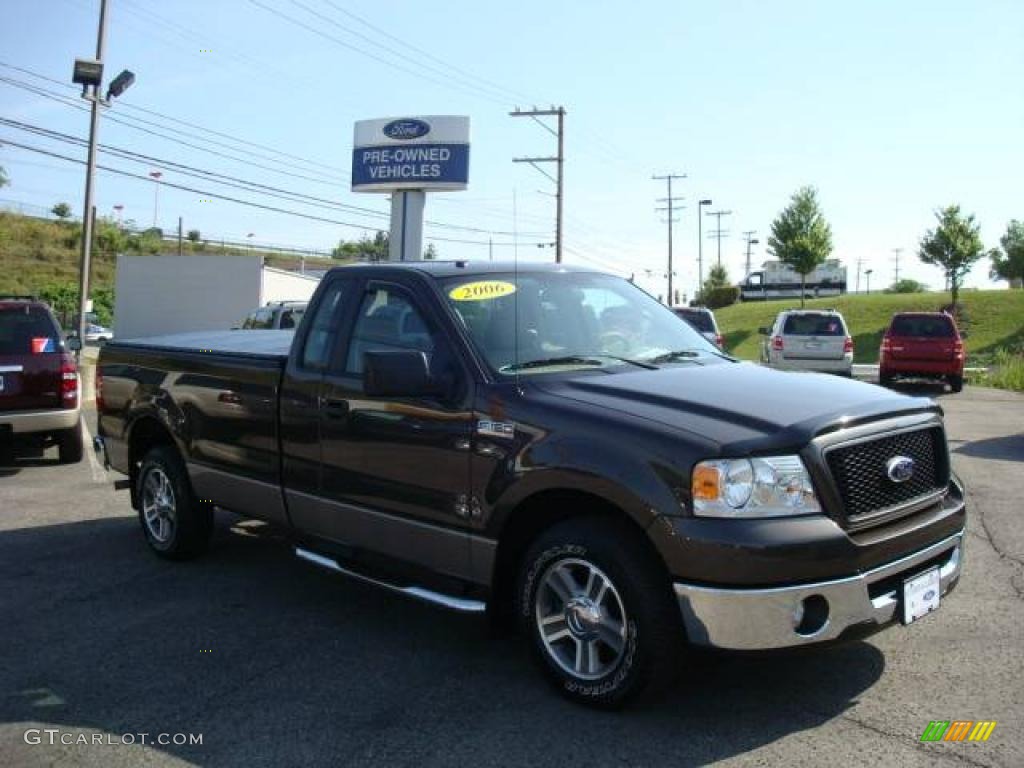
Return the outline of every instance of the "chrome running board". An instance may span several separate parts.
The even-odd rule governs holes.
[[[417,586],[403,586],[383,581],[343,567],[335,559],[296,546],[295,555],[299,558],[324,568],[402,595],[441,606],[451,610],[469,613],[480,613],[486,611],[486,603],[482,601],[448,595]]]

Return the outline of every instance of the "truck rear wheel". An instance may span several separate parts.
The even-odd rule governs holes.
[[[951,375],[948,379],[952,392],[957,393],[962,391],[964,383],[962,375]]]
[[[639,695],[671,683],[684,647],[684,629],[667,581],[636,532],[615,521],[596,518],[578,518],[559,523],[541,534],[527,552],[520,571],[516,592],[516,614],[543,671],[562,694],[577,702],[600,707],[616,707]]]
[[[212,506],[195,498],[183,463],[175,450],[169,446],[157,446],[150,450],[144,458],[138,475],[136,493],[140,523],[149,546],[161,557],[180,560],[193,558],[203,553],[208,545],[213,527],[213,513]]]

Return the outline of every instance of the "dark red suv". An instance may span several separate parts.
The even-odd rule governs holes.
[[[920,377],[947,380],[955,393],[961,391],[963,386],[964,349],[962,340],[953,317],[944,313],[895,313],[881,343],[879,379],[882,385],[890,385],[896,377]]]
[[[30,297],[0,297],[0,453],[26,444],[41,448],[54,443],[59,447],[60,461],[69,463],[81,461],[83,448],[78,372],[74,359],[63,347],[59,325],[47,305]]]

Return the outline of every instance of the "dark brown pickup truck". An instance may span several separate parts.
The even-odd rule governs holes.
[[[936,403],[833,376],[782,373],[733,360],[639,288],[609,275],[555,266],[423,262],[338,268],[325,276],[297,332],[225,332],[110,342],[101,352],[98,370],[99,426],[109,466],[130,476],[131,497],[149,545],[160,555],[184,559],[205,550],[216,506],[279,524],[291,532],[298,556],[318,565],[449,608],[515,619],[536,651],[540,665],[562,692],[579,701],[610,706],[673,678],[688,645],[747,650],[799,646],[857,636],[897,622],[910,623],[938,607],[959,577],[965,525],[964,491],[951,471],[941,412]]]

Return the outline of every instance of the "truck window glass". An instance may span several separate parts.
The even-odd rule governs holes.
[[[12,355],[35,354],[60,351],[59,342],[59,333],[53,322],[45,312],[35,307],[16,308],[0,310],[0,354]]]
[[[365,353],[371,351],[408,349],[424,351],[430,359],[435,347],[435,341],[421,314],[409,300],[399,293],[381,288],[367,291],[363,298],[350,343],[346,371],[350,373],[362,374]]]
[[[835,315],[824,315],[794,314],[787,317],[783,333],[787,335],[843,336],[847,334],[839,317]]]
[[[342,296],[345,285],[341,281],[337,281],[328,288],[316,311],[305,342],[301,359],[303,368],[322,369],[326,367],[329,359],[331,348],[331,341],[334,331],[334,321],[336,312],[341,303]]]

